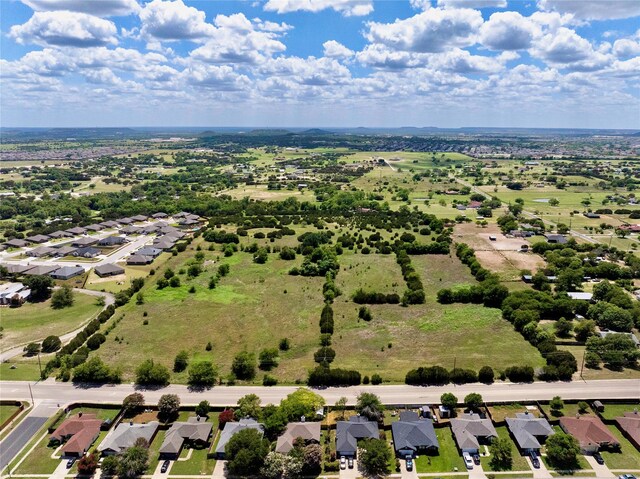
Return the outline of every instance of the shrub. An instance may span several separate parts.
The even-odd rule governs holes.
[[[478,375],[478,380],[481,382],[486,384],[490,384],[494,382],[494,372],[492,368],[488,366],[484,366],[479,370]]]
[[[51,335],[44,339],[42,343],[42,352],[49,353],[54,352],[61,348],[61,341],[59,337]]]

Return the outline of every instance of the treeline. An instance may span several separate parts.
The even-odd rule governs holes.
[[[484,366],[477,371],[471,369],[457,368],[449,370],[441,366],[432,366],[430,367],[420,367],[409,371],[405,377],[405,383],[410,385],[427,386],[442,386],[450,383],[457,384],[464,384],[478,382],[489,384],[493,383],[495,379],[505,380],[507,379],[512,382],[532,382],[535,377],[534,369],[530,366],[511,366],[496,374],[490,366]]]
[[[400,249],[396,251],[396,260],[401,269],[407,288],[403,295],[402,302],[403,305],[416,304],[423,304],[425,301],[425,294],[423,285],[418,274],[412,264],[411,259],[404,249]]]

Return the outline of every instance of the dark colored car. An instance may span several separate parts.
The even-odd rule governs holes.
[[[479,454],[473,454],[472,457],[475,464],[476,465],[481,465],[480,458]]]
[[[75,458],[72,458],[68,460],[66,466],[67,469],[71,469],[72,468],[75,461]]]
[[[406,460],[406,470],[409,471],[413,471],[413,462],[412,458],[408,457]]]
[[[170,461],[169,460],[165,460],[162,465],[161,469],[161,473],[166,473],[169,467],[170,463]]]
[[[598,464],[603,465],[605,464],[604,460],[600,454],[601,453],[595,452],[593,455],[593,457]]]
[[[538,458],[536,453],[534,452],[533,451],[530,455],[530,457],[532,465],[535,469],[539,469],[540,467],[540,463],[539,458]]]

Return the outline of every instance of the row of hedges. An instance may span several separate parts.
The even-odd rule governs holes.
[[[403,295],[402,302],[403,305],[414,304],[423,304],[425,301],[425,294],[423,285],[419,276],[412,264],[411,259],[406,250],[402,249],[396,250],[396,260],[401,269],[403,276],[407,285],[407,289]]]
[[[470,369],[456,368],[450,371],[443,367],[439,366],[433,366],[429,367],[421,367],[409,371],[405,377],[405,383],[410,385],[429,386],[442,386],[450,383],[457,384],[462,384],[480,382],[487,384],[493,383],[495,376],[494,370],[488,366],[484,366],[477,372]],[[498,377],[502,380],[508,379],[512,382],[532,382],[534,379],[534,369],[530,366],[512,366],[499,373]]]

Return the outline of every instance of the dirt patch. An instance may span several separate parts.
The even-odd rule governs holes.
[[[530,270],[534,273],[540,269],[545,268],[545,262],[543,258],[536,254],[532,253],[526,253],[510,251],[503,251],[502,253],[507,260],[515,267],[519,270],[525,269]]]
[[[454,230],[454,237],[456,242],[463,242],[468,244],[477,251],[485,250],[512,251],[520,251],[522,245],[529,245],[528,240],[521,238],[509,238],[503,235],[499,228],[496,224],[491,224],[486,227],[482,228],[472,223],[465,223],[456,226]],[[496,238],[494,242],[490,237]]]
[[[97,277],[93,278],[90,284],[94,284],[110,282],[114,281],[119,282],[124,282],[128,279],[127,278],[126,274],[122,274],[118,275],[103,277]]]
[[[512,266],[509,262],[503,255],[500,251],[489,251],[485,250],[483,251],[476,251],[476,256],[481,265],[485,268],[491,271],[496,272],[503,272],[514,268]]]
[[[153,421],[158,421],[158,415],[157,411],[147,411],[149,412],[144,412],[137,415],[128,420],[137,424],[144,424]]]

